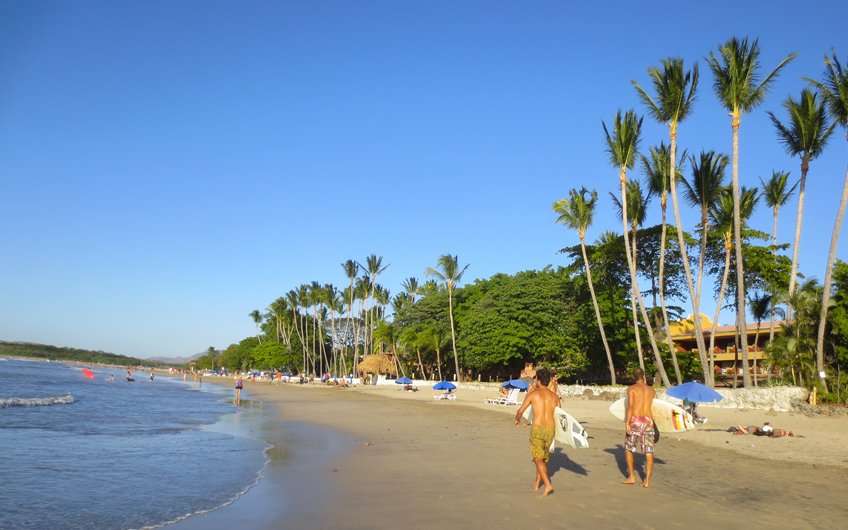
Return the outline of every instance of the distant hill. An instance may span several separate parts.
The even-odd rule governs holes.
[[[149,360],[171,365],[185,365],[206,354],[206,352],[202,352],[190,356],[184,357],[178,356],[170,357],[158,356],[149,358]]]
[[[68,360],[91,363],[97,363],[127,366],[155,366],[168,363],[158,362],[151,359],[142,359],[105,352],[25,342],[12,342],[0,341],[0,355],[34,357],[55,360]]]

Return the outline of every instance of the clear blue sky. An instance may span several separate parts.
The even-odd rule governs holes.
[[[391,265],[382,280],[395,293],[404,277],[421,274],[441,253],[453,253],[470,266],[468,279],[565,262],[555,251],[577,238],[556,224],[549,205],[572,187],[586,184],[599,190],[603,206],[589,238],[606,229],[620,229],[607,195],[618,182],[603,150],[601,120],[610,120],[618,108],[642,109],[629,80],[646,81],[645,68],[672,54],[701,64],[702,84],[694,115],[680,129],[683,148],[730,151],[729,119],[717,104],[703,57],[731,35],[760,37],[765,68],[792,50],[801,54],[782,74],[763,106],[744,118],[741,133],[741,179],[750,186],[777,167],[798,174],[798,161],[784,154],[765,111],[783,114],[780,101],[804,87],[802,76],[818,76],[831,47],[848,60],[847,3],[820,2],[815,9],[798,9],[798,2],[769,2],[753,9],[736,2],[687,3],[676,13],[666,3],[594,2],[588,4],[492,2],[4,2],[0,3],[0,229],[0,339],[29,340],[140,355],[183,355],[229,344],[254,331],[247,312],[265,306],[294,285],[311,280],[344,284],[340,262],[377,252]],[[848,149],[843,130],[811,168],[800,270],[821,278]],[[646,119],[644,146],[666,139],[666,129]],[[780,237],[788,241],[794,222],[795,200],[781,214]],[[752,223],[767,232],[771,214],[761,207]],[[847,234],[838,255],[848,258]],[[684,213],[690,229],[696,216]]]

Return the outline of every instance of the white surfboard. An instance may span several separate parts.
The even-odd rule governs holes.
[[[696,425],[690,413],[686,411],[681,407],[666,401],[655,398],[652,403],[651,412],[655,423],[660,432],[683,432],[695,429]],[[626,398],[621,398],[610,405],[609,410],[611,414],[619,420],[624,421],[626,414]]]
[[[556,431],[554,441],[566,446],[574,448],[589,448],[588,436],[585,430],[576,419],[560,407],[556,407],[554,413]],[[527,421],[531,423],[533,418],[532,405],[525,410],[522,417]]]

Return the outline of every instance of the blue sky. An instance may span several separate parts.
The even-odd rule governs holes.
[[[471,265],[467,280],[565,262],[555,251],[577,239],[555,223],[550,204],[574,186],[597,188],[603,205],[589,237],[621,227],[607,198],[618,182],[603,150],[601,120],[611,120],[618,108],[643,110],[629,81],[647,82],[645,69],[668,55],[700,62],[703,80],[693,116],[680,129],[682,148],[730,151],[730,121],[716,101],[703,57],[731,35],[760,37],[765,68],[793,50],[800,56],[786,68],[762,106],[742,119],[740,169],[743,184],[753,185],[777,168],[798,173],[798,161],[786,156],[765,113],[770,109],[782,117],[781,100],[803,88],[802,76],[820,76],[824,54],[833,48],[848,61],[845,2],[821,2],[816,9],[797,9],[797,1],[748,7],[736,2],[686,3],[675,13],[665,3],[597,2],[576,7],[562,2],[267,2],[42,2],[0,3],[0,223],[4,249],[0,267],[0,338],[61,344],[138,355],[185,355],[231,343],[254,331],[247,312],[265,306],[294,285],[314,280],[344,284],[341,261],[377,252],[391,265],[381,281],[395,293],[404,277],[422,274],[440,254],[452,252]],[[800,270],[821,279],[848,150],[842,130],[810,171]],[[780,237],[788,242],[794,223],[795,200],[781,213]],[[666,138],[665,128],[646,119],[644,147]],[[768,231],[771,213],[761,207],[752,224]],[[691,229],[696,216],[688,210],[683,217]],[[848,258],[847,236],[838,256]]]

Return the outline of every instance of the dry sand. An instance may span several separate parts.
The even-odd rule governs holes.
[[[841,418],[810,418],[793,414],[703,409],[711,422],[700,432],[664,436],[657,447],[655,474],[652,489],[623,485],[622,425],[607,412],[608,402],[572,400],[564,406],[582,422],[591,436],[590,449],[557,451],[549,465],[556,493],[544,499],[530,489],[534,474],[527,446],[528,426],[515,427],[510,418],[515,409],[484,405],[485,391],[460,390],[457,402],[434,401],[430,390],[409,394],[393,388],[343,389],[286,385],[248,384],[249,394],[278,408],[282,422],[308,422],[346,433],[354,440],[350,452],[310,463],[307,498],[317,503],[299,517],[269,524],[268,528],[394,529],[401,528],[593,528],[845,528],[848,523],[846,475],[848,420]],[[775,439],[731,435],[722,431],[732,423],[752,424],[764,421],[799,432],[807,437]],[[290,458],[298,459],[299,447],[286,448]]]

